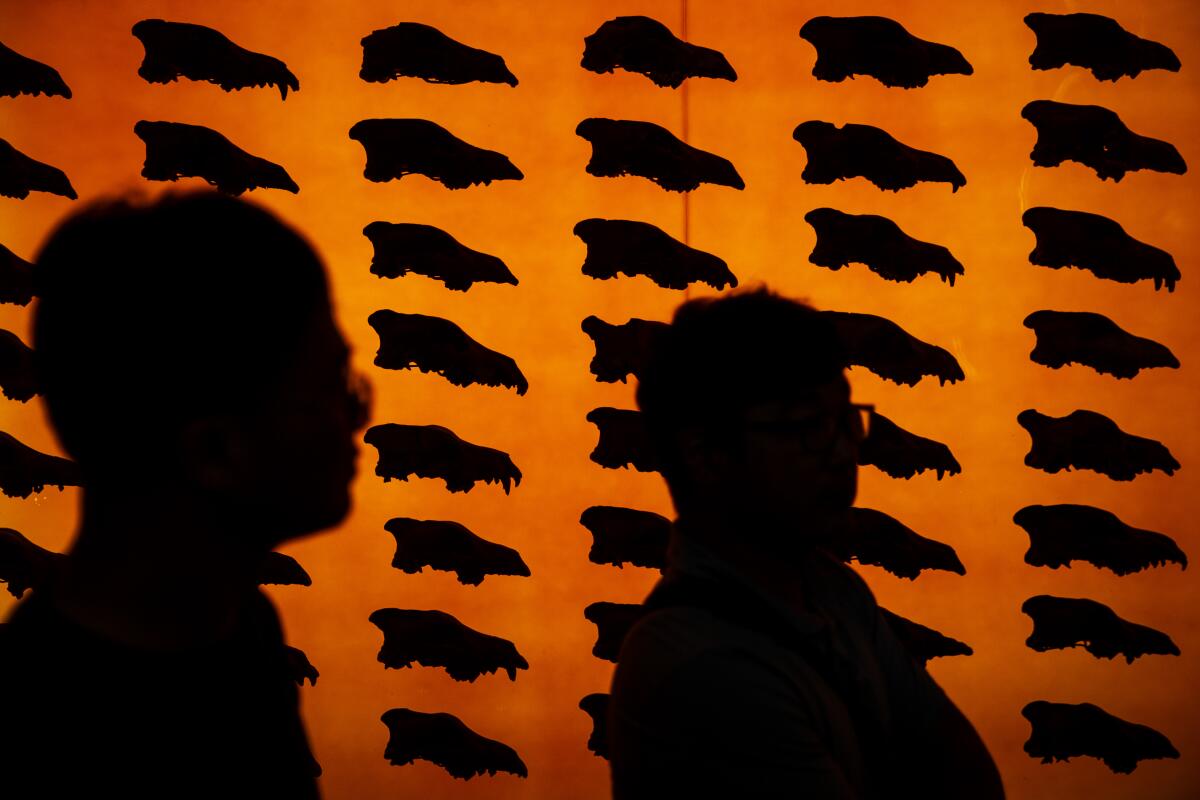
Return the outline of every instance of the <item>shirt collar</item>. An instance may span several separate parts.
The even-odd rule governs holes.
[[[674,573],[716,582],[745,594],[764,604],[804,635],[815,634],[828,626],[828,618],[820,612],[819,604],[813,603],[818,609],[817,613],[799,611],[752,579],[734,565],[726,561],[697,539],[680,534],[677,526],[673,526],[670,535],[667,556],[667,579]],[[807,569],[808,563],[802,563],[800,573],[804,579],[813,580],[812,569]],[[812,558],[821,558],[824,554],[814,553]]]

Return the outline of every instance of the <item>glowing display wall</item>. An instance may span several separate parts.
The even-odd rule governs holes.
[[[1193,573],[1171,564],[1122,577],[1083,563],[1056,571],[1024,564],[1028,538],[1011,517],[1029,504],[1080,503],[1105,507],[1133,526],[1170,534],[1190,556],[1200,555],[1200,427],[1196,423],[1200,319],[1195,290],[1200,43],[1200,14],[1191,3],[864,2],[687,1],[686,39],[724,52],[738,81],[694,79],[674,91],[629,72],[599,75],[580,68],[584,37],[615,16],[644,13],[683,34],[681,2],[379,2],[375,1],[42,2],[6,5],[0,37],[7,46],[58,69],[75,96],[0,98],[0,136],[30,156],[64,169],[83,201],[114,191],[162,189],[139,176],[146,150],[132,128],[142,118],[204,125],[287,169],[301,191],[256,190],[248,194],[308,234],[330,269],[340,322],[377,395],[372,423],[438,424],[511,455],[525,477],[508,497],[494,484],[451,495],[439,480],[384,481],[374,475],[375,449],[362,446],[353,512],[342,527],[287,548],[312,576],[312,587],[272,587],[290,642],[306,651],[322,676],[301,694],[326,797],[601,798],[608,793],[607,764],[585,747],[592,723],[577,703],[586,694],[606,691],[613,666],[590,655],[596,633],[582,609],[596,600],[639,603],[658,573],[590,564],[580,512],[598,503],[671,513],[665,490],[656,474],[603,469],[588,459],[598,434],[584,416],[596,406],[633,407],[633,383],[600,384],[587,370],[594,346],[579,326],[584,317],[666,319],[681,299],[711,290],[667,291],[640,277],[598,281],[580,273],[586,247],[571,229],[590,217],[642,220],[725,260],[743,286],[761,282],[825,308],[882,315],[951,352],[966,372],[961,383],[898,386],[857,367],[850,372],[854,395],[914,431],[948,444],[963,468],[960,475],[897,480],[863,467],[859,501],[955,548],[968,573],[926,572],[914,582],[860,567],[882,605],[969,644],[975,655],[932,660],[929,669],[981,731],[1014,798],[1180,798],[1200,796],[1200,707],[1194,658],[1200,650],[1200,589]],[[887,88],[867,77],[832,84],[813,78],[814,48],[797,35],[802,23],[819,14],[891,16],[919,37],[953,45],[972,63],[975,74],[935,76],[923,89]],[[1193,170],[1183,176],[1143,170],[1106,182],[1078,163],[1036,169],[1029,158],[1036,131],[1019,113],[1037,98],[1110,107],[1134,131],[1174,143]],[[1132,236],[1171,252],[1183,275],[1174,293],[1030,264],[1034,236],[1020,218],[1033,205],[1083,210],[1116,219]],[[526,177],[454,191],[418,175],[380,184],[363,179],[364,149],[347,134],[359,120],[387,116],[431,119],[470,143],[505,153]],[[136,74],[144,52],[129,28],[152,17],[214,26],[242,46],[284,59],[301,84],[284,102],[271,87],[227,93],[208,83],[149,84]],[[968,181],[957,193],[938,182],[889,193],[859,179],[814,186],[801,180],[807,157],[791,131],[804,120],[876,125],[908,145],[950,156]],[[592,149],[574,130],[588,116],[650,121],[682,136],[686,107],[686,141],[732,160],[746,189],[701,185],[685,199],[638,177],[596,178],[584,172]],[[439,376],[373,367],[378,338],[366,319],[379,308],[447,317],[490,347],[514,357],[530,383],[525,397],[501,388],[454,386]],[[531,666],[512,683],[501,672],[460,684],[438,669],[385,670],[375,658],[383,638],[367,616],[384,607],[446,610],[473,627],[514,641]],[[1165,442],[1183,468],[1119,483],[1089,470],[1048,474],[1023,465],[1031,441],[1015,417],[1029,407],[1058,417],[1082,407],[1110,416],[1125,430]],[[1034,699],[1091,703],[1169,735],[1181,759],[1143,762],[1132,775],[1115,775],[1093,758],[1043,766],[1022,751],[1030,727],[1019,710]],[[860,264],[834,272],[809,263],[816,235],[803,216],[817,206],[886,216],[915,237],[947,246],[966,270],[952,286],[928,274],[910,283],[887,282]],[[1031,11],[1099,13],[1174,49],[1184,67],[1103,83],[1078,67],[1034,72],[1027,61],[1036,39],[1022,18]],[[359,80],[362,36],[402,21],[424,22],[465,43],[501,54],[520,84],[435,85],[409,78],[376,85]],[[1029,360],[1035,336],[1021,321],[1038,309],[1102,312],[1127,330],[1169,345],[1183,365],[1122,380],[1077,365],[1053,370]],[[426,761],[399,769],[385,762],[382,713],[393,706],[454,713],[478,732],[514,746],[529,768],[527,780],[504,774],[459,782]],[[1032,627],[1020,604],[1041,593],[1103,601],[1124,617],[1170,633],[1183,655],[1100,661],[1079,648],[1038,653],[1023,644]],[[459,293],[418,275],[386,281],[369,273],[373,249],[361,230],[375,220],[432,224],[505,261],[520,285],[480,284]],[[521,552],[532,577],[489,577],[475,588],[442,571],[408,575],[390,567],[395,542],[383,523],[400,516],[455,521]],[[79,493],[50,489],[25,501],[0,497],[0,520],[46,548],[65,550],[73,534]],[[27,260],[72,201],[36,192],[25,200],[0,199],[0,242]],[[37,402],[0,404],[0,428],[40,451],[60,453]],[[28,340],[30,309],[4,305],[0,325]]]

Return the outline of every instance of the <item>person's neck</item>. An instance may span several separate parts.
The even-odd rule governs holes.
[[[680,510],[676,523],[680,535],[697,541],[764,591],[799,610],[811,610],[804,596],[803,583],[803,563],[819,543],[800,522],[789,522],[726,512],[719,509],[696,510],[690,513]]]
[[[134,496],[85,491],[79,532],[53,593],[54,604],[67,616],[90,631],[122,643],[148,649],[169,650],[219,641],[234,631],[244,599],[256,583],[256,573],[267,549],[254,543],[251,532],[219,524],[201,505],[163,491]]]

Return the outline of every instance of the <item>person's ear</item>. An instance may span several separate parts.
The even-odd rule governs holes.
[[[733,467],[733,460],[728,450],[700,429],[691,428],[680,431],[677,435],[676,444],[679,455],[679,462],[692,484],[701,487],[717,486],[725,484],[731,476],[730,472]]]
[[[248,461],[248,450],[243,433],[231,420],[220,417],[205,417],[189,421],[180,432],[178,440],[179,446],[177,450],[181,471],[193,484],[202,489],[212,491],[225,491],[244,484],[249,466]]]

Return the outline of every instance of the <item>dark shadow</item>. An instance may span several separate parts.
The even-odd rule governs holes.
[[[1181,274],[1173,258],[1168,252],[1133,238],[1115,221],[1101,215],[1049,207],[1034,207],[1024,211],[1022,223],[1036,235],[1036,245],[1028,257],[1032,264],[1056,269],[1074,267],[1092,272],[1096,277],[1123,283],[1134,283],[1140,280],[1152,280],[1156,291],[1164,286],[1172,293]]]
[[[34,96],[44,94],[48,97],[57,95],[68,99],[72,98],[72,92],[55,68],[27,57],[0,43],[0,96],[15,97],[23,94]]]
[[[375,447],[379,453],[375,473],[387,482],[393,479],[406,481],[411,474],[421,478],[443,479],[449,492],[468,492],[479,482],[500,484],[507,495],[523,476],[508,454],[500,450],[468,442],[442,426],[387,423],[370,427],[364,437],[364,442]]]
[[[1024,459],[1025,465],[1053,474],[1063,470],[1080,469],[1092,470],[1118,481],[1132,481],[1137,475],[1160,470],[1170,477],[1181,466],[1166,446],[1159,441],[1125,432],[1109,417],[1094,411],[1078,409],[1062,417],[1049,416],[1028,408],[1017,416],[1017,421],[1031,436],[1031,447]]]
[[[897,191],[915,186],[918,182],[945,182],[950,184],[953,192],[965,185],[966,179],[951,159],[936,153],[915,149],[897,140],[881,128],[868,125],[847,123],[840,127],[826,121],[810,120],[799,124],[793,131],[793,138],[805,148],[808,160],[801,177],[807,184],[828,184],[857,177],[863,177],[882,190]]]
[[[461,524],[453,521],[425,520],[398,517],[388,520],[383,527],[396,539],[396,549],[391,563],[393,567],[409,574],[421,573],[426,566],[437,571],[454,572],[460,584],[479,586],[487,575],[529,577],[532,573],[517,550],[482,538]]]
[[[1035,332],[1037,342],[1030,354],[1031,361],[1056,369],[1075,363],[1089,367],[1102,374],[1110,374],[1119,379],[1136,377],[1142,369],[1162,367],[1178,369],[1181,363],[1166,346],[1156,341],[1128,333],[1109,318],[1099,313],[1040,310],[1027,315],[1023,324]]]
[[[517,669],[529,669],[529,664],[511,641],[472,629],[450,614],[439,610],[424,610],[385,608],[373,611],[368,620],[382,631],[385,637],[377,658],[387,669],[407,669],[415,662],[421,666],[443,668],[454,680],[473,682],[482,675],[503,670],[515,682]]]
[[[1170,535],[1132,527],[1107,510],[1085,505],[1059,504],[1026,506],[1014,514],[1013,522],[1025,530],[1029,537],[1030,545],[1024,557],[1026,564],[1053,568],[1071,567],[1073,561],[1084,561],[1098,568],[1108,569],[1118,575],[1125,575],[1174,562],[1183,569],[1187,568],[1188,558]]]
[[[23,200],[34,190],[54,194],[75,200],[78,196],[65,173],[60,169],[27,156],[5,140],[0,139],[0,196]]]
[[[377,30],[362,38],[363,58],[359,75],[363,81],[383,83],[402,77],[420,78],[430,83],[463,84],[472,82],[501,83],[514,87],[519,83],[501,56],[460,43],[431,26],[413,22],[403,22],[391,27]]]
[[[465,292],[475,283],[494,283],[518,285],[518,281],[501,259],[496,256],[474,250],[463,245],[447,232],[432,226],[414,223],[393,223],[375,220],[362,230],[373,246],[371,273],[382,278],[398,278],[410,273],[422,275],[441,282],[448,290]]]
[[[963,266],[946,247],[912,238],[886,217],[867,214],[855,215],[828,208],[816,208],[803,217],[814,229],[818,239],[808,260],[812,263],[836,271],[852,263],[861,263],[886,280],[909,283],[921,275],[932,272],[951,286],[965,271]]]
[[[363,176],[374,183],[401,179],[410,174],[420,174],[440,183],[448,189],[463,189],[478,184],[488,185],[496,180],[523,180],[524,174],[503,153],[474,146],[457,137],[436,123],[422,119],[364,119],[350,127],[349,138],[362,144],[366,157]]]
[[[1123,720],[1090,703],[1070,704],[1037,700],[1026,705],[1021,712],[1031,724],[1031,735],[1024,745],[1025,753],[1046,763],[1068,760],[1073,757],[1087,756],[1099,759],[1115,774],[1132,773],[1142,759],[1179,758],[1179,753],[1166,736],[1151,727]]]
[[[519,395],[525,395],[529,384],[513,358],[483,346],[450,320],[428,315],[401,313],[385,309],[374,312],[368,317],[368,322],[378,335],[380,343],[374,363],[378,367],[395,370],[414,369],[439,374],[458,387],[476,384],[513,389]]]
[[[686,78],[701,77],[737,81],[736,73],[724,55],[717,50],[696,45],[678,38],[661,22],[645,16],[621,16],[604,22],[596,31],[584,38],[585,48],[581,63],[583,68],[596,73],[611,73],[617,68],[644,75],[660,87],[678,88]]]
[[[873,16],[840,17],[820,16],[809,20],[800,28],[800,37],[810,42],[817,49],[817,59],[811,74],[820,80],[837,83],[860,74],[873,77],[885,86],[909,89],[925,86],[931,76],[951,74],[973,75],[973,68],[956,48],[914,37],[899,22],[885,17]]]
[[[164,21],[160,19],[144,19],[133,25],[132,33],[143,44],[145,55],[137,74],[150,83],[169,83],[181,78],[214,83],[227,92],[253,87],[275,86],[285,101],[289,90],[300,91],[299,81],[283,61],[271,56],[247,50],[239,46],[215,29],[196,24]]]
[[[450,713],[424,713],[405,708],[393,708],[383,714],[380,720],[388,727],[389,737],[384,756],[392,765],[405,766],[419,759],[429,761],[444,769],[455,778],[467,780],[483,774],[494,775],[498,772],[506,772],[523,778],[528,776],[527,767],[514,749],[503,743],[478,734]]]
[[[1134,133],[1125,125],[1116,112],[1102,106],[1070,104],[1049,100],[1034,100],[1022,109],[1021,116],[1036,127],[1037,139],[1030,154],[1034,167],[1058,167],[1064,161],[1073,161],[1092,169],[1101,180],[1113,179],[1117,183],[1129,172],[1145,170],[1176,174],[1187,173],[1186,163],[1175,146],[1168,142]]]
[[[582,273],[596,279],[611,279],[621,274],[631,277],[643,274],[662,288],[687,289],[693,282],[702,282],[716,289],[738,286],[738,281],[723,259],[680,242],[657,227],[641,221],[592,218],[577,223],[572,231],[586,244],[587,252],[582,268]]]
[[[1160,69],[1177,72],[1182,64],[1170,48],[1158,42],[1139,37],[1127,31],[1115,19],[1090,13],[1054,14],[1035,12],[1025,16],[1024,21],[1037,37],[1036,47],[1029,57],[1030,66],[1036,70],[1049,70],[1071,65],[1089,69],[1097,80],[1115,82],[1124,75],[1135,79],[1143,70]]]
[[[1026,640],[1027,646],[1039,652],[1081,646],[1090,654],[1098,658],[1111,659],[1120,654],[1129,663],[1145,655],[1180,655],[1180,650],[1167,633],[1123,619],[1107,606],[1091,599],[1040,595],[1028,598],[1020,609],[1033,620],[1033,631]]]
[[[157,181],[175,181],[182,177],[195,177],[203,179],[220,191],[233,195],[260,188],[272,188],[298,193],[299,187],[282,166],[244,151],[218,132],[207,127],[173,122],[141,120],[134,125],[134,132],[146,144],[146,155],[141,175],[147,179]]]
[[[645,121],[588,118],[579,123],[575,133],[592,144],[592,155],[586,167],[588,174],[599,177],[618,177],[630,175],[646,178],[668,191],[684,192],[695,190],[702,183],[721,185],[743,190],[746,186],[733,164],[727,159],[683,142],[664,127]]]

